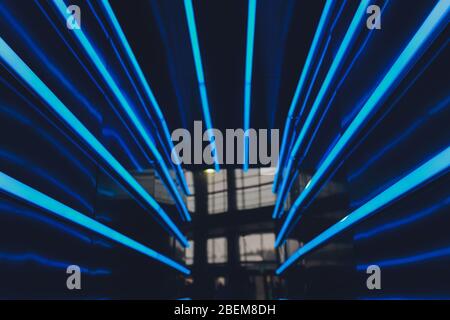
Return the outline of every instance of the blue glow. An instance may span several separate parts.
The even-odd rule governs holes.
[[[276,273],[280,274],[295,261],[317,247],[343,231],[378,211],[389,204],[441,174],[447,172],[450,166],[450,146],[408,174],[360,207],[329,228],[307,243],[293,254],[277,269]],[[277,242],[281,241],[278,237]]]
[[[73,30],[73,33],[80,43],[93,63],[108,85],[133,124],[136,128],[149,148],[157,163],[159,164],[163,174],[173,192],[176,197],[183,214],[187,221],[191,221],[191,218],[184,202],[180,195],[167,167],[162,157],[141,121],[129,103],[105,66],[89,40],[81,29]],[[67,7],[63,0],[54,0],[52,1],[65,19],[67,15],[66,10]]]
[[[44,209],[58,216],[73,222],[79,225],[95,232],[141,253],[149,257],[159,261],[173,268],[186,274],[191,274],[188,269],[167,257],[110,228],[83,214],[44,194],[28,186],[1,172],[0,173],[0,189],[9,194],[25,201],[40,208]]]
[[[286,192],[287,182],[287,177],[291,171],[296,161],[296,157],[306,137],[306,135],[310,128],[318,112],[320,106],[336,74],[345,58],[345,53],[348,51],[360,29],[360,25],[366,13],[366,9],[371,0],[362,0],[354,16],[339,48],[335,56],[314,102],[303,125],[289,157],[285,171],[286,173],[283,177],[278,193],[282,193]],[[278,216],[278,213],[274,211],[274,216]]]
[[[83,241],[83,242],[91,244],[92,242],[91,238],[87,235],[81,233],[65,225],[47,217],[41,214],[36,213],[32,211],[23,209],[15,206],[7,205],[3,203],[0,203],[0,212],[7,213],[13,213],[14,215],[18,215],[39,221],[51,226],[58,230],[77,238]]]
[[[309,150],[312,145],[317,134],[322,124],[325,119],[327,114],[331,107],[334,101],[334,99],[338,91],[334,91],[323,112],[317,123],[317,124],[313,131],[306,147],[304,150],[302,157],[300,159],[299,164],[302,162]],[[330,145],[331,146],[333,146],[337,141],[340,137],[340,133],[338,133],[334,138],[334,139]],[[322,157],[316,166],[316,168],[320,166],[322,162],[324,157]],[[323,154],[327,154],[330,147],[329,147],[327,151]]]
[[[107,223],[110,223],[114,220],[111,217],[106,214],[96,214],[95,217],[96,219]]]
[[[368,264],[357,264],[357,271],[366,271],[368,266],[373,265],[377,265],[381,268],[393,267],[406,265],[429,261],[441,258],[450,257],[450,247],[442,248],[430,251],[420,253],[415,255],[397,258],[382,260]]]
[[[273,219],[277,218],[277,214],[279,213],[281,217],[284,210],[284,204],[289,194],[289,192],[285,192],[285,193],[277,195],[275,204],[275,208],[272,217]],[[290,190],[296,181],[297,178],[300,172],[299,170],[296,170],[292,175],[288,177],[289,181],[288,189],[286,190]]]
[[[248,131],[250,128],[251,97],[251,90],[253,62],[254,41],[255,29],[256,12],[257,0],[249,0],[248,3],[247,31],[246,48],[245,76],[244,89],[244,130],[245,134],[244,139],[244,157],[243,168],[244,172],[248,172],[249,162],[249,135]]]
[[[219,161],[217,151],[215,145],[215,141],[213,133],[211,129],[213,129],[208,100],[206,86],[204,76],[200,50],[196,26],[194,10],[192,4],[192,0],[184,0],[184,5],[190,38],[196,72],[198,81],[201,101],[202,109],[206,127],[208,132],[210,143],[213,151],[213,155],[215,163],[214,165],[216,172],[220,172]]]
[[[22,36],[27,46],[31,48],[33,53],[36,54],[39,59],[45,65],[47,69],[53,73],[60,83],[66,87],[68,91],[77,98],[88,112],[95,118],[98,123],[102,123],[102,116],[96,109],[92,108],[91,104],[86,97],[85,97],[72,85],[72,81],[68,80],[54,64],[48,59],[44,53],[36,43],[32,40],[28,34],[24,29],[13,17],[1,4],[0,7],[0,12],[2,13],[3,19],[7,20],[13,29]]]
[[[389,151],[410,135],[419,127],[423,124],[433,116],[435,112],[440,112],[439,107],[444,107],[443,109],[449,106],[450,96],[449,96],[435,106],[431,108],[429,113],[413,123],[413,124],[406,129],[388,144],[387,144],[368,160],[364,162],[364,165],[363,165],[348,176],[348,180],[352,181],[367,170],[369,167]],[[447,43],[446,45],[442,46],[438,53],[430,60],[422,70],[412,81],[392,104],[391,108],[395,106],[412,86],[423,73],[427,68],[433,61],[435,57],[439,54],[442,49],[446,48]],[[436,111],[434,110],[439,109]]]
[[[59,27],[55,23],[50,17],[41,4],[39,0],[35,0],[34,2],[41,11],[48,21],[54,30],[58,35],[62,41],[73,55],[77,61],[81,66],[106,101],[128,131],[133,140],[141,151],[149,163],[153,164],[153,162],[148,156],[147,152],[143,148],[136,138],[134,132],[130,129],[129,125],[125,122],[122,116],[103,89],[96,80],[91,73],[84,62],[78,55],[62,34]]]
[[[136,138],[134,132],[130,129],[129,125],[125,122],[121,114],[117,110],[115,106],[94,77],[81,59],[64,37],[61,33],[59,26],[56,26],[53,20],[49,16],[42,6],[39,0],[34,0],[35,3],[44,15],[54,30],[58,35],[75,58],[100,92],[106,101],[110,106],[116,115],[120,120],[131,136],[135,142],[137,146],[151,165],[153,162],[148,156],[146,152]]]
[[[382,157],[390,150],[396,146],[403,140],[412,134],[421,124],[425,122],[425,119],[420,119],[415,122],[407,129],[402,131],[401,134],[396,137],[389,143],[385,145],[369,159],[365,161],[363,165],[348,176],[348,181],[352,181],[367,170],[369,167]]]
[[[118,21],[110,5],[108,0],[102,0],[101,3],[105,9],[106,13],[112,24],[116,33],[120,40],[133,66],[134,70],[150,101],[157,115],[159,123],[162,126],[166,140],[169,146],[170,150],[174,150],[174,146],[171,135],[164,117],[158,102],[151,89],[140,66]],[[183,171],[180,164],[175,167],[179,174],[181,184],[185,193],[190,196],[190,193]],[[173,156],[178,157],[178,156],[175,152]]]
[[[296,130],[298,128],[301,115],[303,115],[305,108],[310,96],[316,80],[322,65],[325,56],[328,50],[329,45],[331,41],[331,36],[329,36],[324,46],[324,48],[313,75],[311,79],[309,87],[303,100],[303,103],[299,112],[295,126]],[[292,142],[290,143],[289,144],[289,151],[291,150],[293,142]]]
[[[297,153],[301,145],[308,130],[312,123],[320,105],[324,99],[325,95],[328,90],[331,83],[345,57],[345,55],[352,43],[359,29],[358,28],[365,14],[365,12],[370,0],[361,1],[361,2],[338,50],[317,96],[305,122],[305,123],[295,144],[293,154]]]
[[[343,0],[341,3],[341,6],[339,8],[335,18],[334,19],[332,25],[331,23],[330,31],[333,32],[337,23],[340,18],[342,14],[343,10],[347,3],[347,0]]]
[[[351,123],[347,128],[341,137],[328,154],[303,191],[293,204],[285,221],[277,237],[276,246],[278,246],[285,235],[289,226],[297,211],[310,193],[318,188],[326,173],[336,162],[338,158],[343,152],[352,139],[359,131],[367,120],[373,113],[376,108],[380,106],[386,94],[397,84],[398,84],[411,65],[418,59],[420,55],[425,49],[430,39],[439,31],[439,27],[445,23],[449,8],[449,1],[441,0],[437,4],[389,70]]]
[[[287,184],[288,188],[283,193],[279,193],[276,199],[275,207],[272,216],[273,220],[274,219],[283,215],[284,211],[284,204],[287,197],[292,187],[297,176],[297,174],[287,176],[288,181]],[[324,48],[313,75],[307,92],[303,100],[303,104],[301,108],[299,113],[299,117],[301,116],[308,100],[313,87],[317,76],[321,67],[323,60],[327,52],[331,37],[329,36],[325,44]],[[287,153],[292,149],[293,140],[290,141]],[[298,127],[298,123],[296,123],[294,128],[296,129]],[[296,130],[294,130],[293,134],[296,135]]]
[[[86,177],[90,182],[93,186],[95,184],[95,180],[92,176],[90,171],[79,161],[75,161],[75,157],[69,150],[65,148],[53,137],[44,130],[43,130],[37,126],[34,126],[34,131],[51,143],[56,150],[62,155],[64,155],[67,161],[70,162],[80,170],[80,172],[83,172]],[[8,114],[8,116],[23,124],[28,125],[34,125],[33,121],[25,116],[14,111],[14,108],[6,106],[0,107],[0,112],[4,112]],[[26,104],[34,108],[35,106],[31,104],[31,102],[11,86],[8,84],[8,89],[12,90],[16,94],[23,99]],[[0,82],[6,85],[7,83],[0,77]]]
[[[46,102],[95,152],[113,168],[115,172],[125,180],[131,188],[139,194],[151,208],[153,208],[183,245],[187,246],[188,242],[182,233],[160,206],[115,158],[75,116],[25,63],[8,45],[0,36],[0,56],[8,67],[17,73],[22,80],[32,88],[34,92]]]
[[[344,83],[353,67],[356,62],[363,52],[369,41],[373,35],[376,29],[371,29],[362,44],[359,48],[357,52],[352,59],[352,60],[347,68],[347,69],[341,78],[335,89],[335,93],[339,90]],[[348,122],[346,118],[348,117],[353,118],[354,114],[351,114],[356,111],[357,111],[358,107],[356,107],[350,114],[345,116],[342,122],[342,127],[346,127],[346,126]],[[386,0],[384,4],[381,9],[381,14],[383,15],[385,10],[389,3],[389,0]],[[363,101],[367,98],[368,94],[366,93],[359,101]],[[361,103],[357,103],[357,105],[362,104],[362,102]],[[334,95],[333,98],[331,101],[335,100],[334,99]],[[407,91],[405,88],[405,92]]]
[[[288,181],[291,180],[291,182],[287,183],[288,188],[284,192],[279,194],[276,199],[275,207],[271,218],[275,219],[282,216],[284,212],[284,204],[287,197],[296,178],[297,174],[287,176]],[[299,114],[302,114],[308,100],[313,87],[315,81],[318,74],[324,58],[328,49],[329,44],[332,37],[328,37],[328,38],[321,56],[319,60],[306,95],[301,109]],[[292,140],[288,149],[290,151],[292,147],[292,142],[295,140]],[[297,127],[297,124],[294,125]],[[296,134],[296,131],[293,132]],[[330,102],[331,104],[331,99]]]
[[[136,145],[142,153],[149,163],[153,165],[153,161],[149,158],[147,153],[139,142],[136,138],[134,132],[130,128],[128,124],[112,102],[108,96],[104,91],[85,64],[64,37],[61,33],[59,26],[56,26],[53,20],[49,16],[42,6],[39,0],[34,0],[35,3],[41,11],[60,38],[81,66],[96,87],[101,93],[103,97],[120,120],[129,133]],[[79,90],[73,90],[75,92]]]
[[[138,88],[121,55],[118,48],[117,47],[114,42],[115,41],[110,41],[110,44],[122,68],[130,83],[133,88],[135,93],[145,112],[153,126],[155,126],[153,119],[149,114],[144,99],[141,94],[141,93]],[[152,131],[149,129],[153,143],[155,140],[153,136]],[[161,142],[161,138],[158,132],[158,137]],[[107,37],[111,39],[111,37],[108,33]],[[96,12],[92,9],[92,10],[97,17]],[[103,25],[99,19],[99,24]]]
[[[352,59],[346,71],[342,77],[341,78],[335,90],[336,92],[341,87],[348,76],[349,73],[355,63],[364,50],[372,36],[373,36],[374,32],[375,29],[370,29],[369,33],[358,50],[357,52]],[[384,4],[381,9],[381,14],[383,15],[385,10],[389,3],[389,0],[386,0]]]
[[[324,33],[324,27],[334,4],[334,0],[327,0],[324,7],[309,51],[302,71],[289,109],[288,115],[286,122],[281,145],[281,148],[278,165],[273,186],[273,191],[276,192],[278,184],[279,174],[280,168],[282,168],[286,148],[290,134],[291,122],[295,116],[295,113],[299,98],[305,84],[306,78],[310,70],[313,58],[316,56],[319,43]]]
[[[102,132],[105,137],[110,137],[116,140],[118,144],[119,144],[131,161],[136,169],[140,172],[144,171],[143,170],[142,167],[129,149],[127,145],[122,139],[114,130],[108,128],[104,128],[103,130],[102,128]]]
[[[416,129],[437,113],[448,107],[449,107],[450,97],[449,95],[435,106],[431,107],[427,115],[422,117],[405,130],[391,142],[381,149],[373,156],[365,162],[363,166],[356,170],[347,177],[350,182],[363,173],[374,163],[384,155],[389,150],[398,144],[408,136]],[[389,110],[395,106],[401,100],[428,68],[442,52],[447,47],[450,40],[447,40],[427,62],[410,82],[398,95],[394,101],[389,107]],[[376,123],[381,122],[383,118],[379,118]]]
[[[356,241],[358,241],[370,238],[382,233],[405,226],[425,218],[439,211],[443,207],[447,207],[450,203],[450,196],[443,202],[420,211],[407,216],[407,217],[386,223],[377,227],[371,229],[367,231],[355,234],[354,239]]]
[[[54,185],[60,190],[71,197],[76,203],[82,206],[86,210],[90,213],[93,213],[93,208],[90,202],[88,201],[72,190],[66,185],[60,182],[59,180],[52,176],[42,168],[39,167],[35,164],[31,163],[25,159],[4,149],[0,151],[0,159],[8,162],[20,167],[26,168],[36,176],[40,181],[45,180],[49,183]]]
[[[0,252],[0,260],[8,262],[21,263],[32,262],[48,267],[60,269],[68,269],[66,268],[74,263],[62,262],[46,258],[38,254],[34,253],[14,253]],[[94,276],[105,275],[110,275],[112,271],[105,269],[91,269],[83,267],[80,267],[80,270],[85,274]]]

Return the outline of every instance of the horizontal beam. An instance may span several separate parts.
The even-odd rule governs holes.
[[[50,212],[57,216],[65,219],[97,233],[107,238],[132,249],[173,268],[185,274],[190,274],[190,270],[180,264],[144,245],[108,227],[85,215],[44,194],[37,190],[9,176],[0,171],[0,190],[4,192],[28,203]]]
[[[280,274],[284,271],[297,260],[312,250],[354,225],[366,218],[374,214],[387,205],[397,200],[403,196],[428,182],[449,170],[450,166],[450,146],[405,176],[354,211],[307,243],[293,254],[276,270],[276,274]]]

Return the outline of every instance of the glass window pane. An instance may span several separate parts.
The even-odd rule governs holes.
[[[211,214],[220,213],[224,212],[228,210],[227,187],[227,174],[225,169],[222,169],[220,172],[210,173],[207,174],[208,203],[208,213]]]
[[[237,206],[238,210],[256,208],[266,206],[271,206],[275,204],[276,197],[272,190],[272,185],[274,177],[274,170],[271,168],[264,168],[262,169],[251,169],[246,173],[242,173],[242,169],[235,169],[236,177],[242,177],[242,181],[236,179],[236,187],[238,188],[236,191]]]
[[[188,211],[191,212],[195,212],[195,197],[193,196],[187,196],[186,198]]]
[[[276,255],[273,249],[274,244],[275,240],[275,235],[271,233],[269,234],[256,234],[241,236],[239,240],[240,250],[240,255],[241,261],[246,262],[253,262],[272,261],[276,261]]]
[[[272,184],[274,180],[274,176],[272,175],[267,175],[261,174],[260,179],[261,184]]]
[[[215,193],[208,195],[208,213],[211,214],[222,213],[227,211],[228,209],[228,192],[226,191],[224,192]]]
[[[255,186],[259,184],[259,176],[246,176],[244,179],[244,187]]]
[[[207,240],[207,257],[208,263],[226,263],[228,259],[227,250],[227,240],[224,236],[220,238],[212,238]]]
[[[244,209],[243,196],[242,190],[238,190],[237,193],[237,198],[236,196],[237,204],[237,209],[239,210]]]

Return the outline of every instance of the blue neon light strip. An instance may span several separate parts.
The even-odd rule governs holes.
[[[278,217],[278,215],[282,216],[284,212],[284,204],[287,197],[297,175],[295,174],[287,177],[288,181],[286,182],[288,187],[283,193],[278,193],[276,200],[275,206],[272,217],[274,219]],[[315,71],[312,77],[311,82],[305,96],[302,107],[299,114],[302,114],[302,111],[306,105],[313,87],[315,80],[318,74],[327,51],[331,39],[330,35],[325,43],[325,47],[319,60]],[[291,150],[292,148],[293,141],[289,142],[288,150]],[[295,124],[294,129],[298,127],[298,124]],[[296,135],[296,130],[294,130],[293,134]]]
[[[106,163],[110,165],[113,169],[136,193],[140,195],[151,208],[153,208],[183,245],[188,246],[187,240],[178,228],[160,206],[114,157],[76,117],[25,63],[8,45],[0,36],[0,57],[5,63],[8,66],[40,97],[87,143]]]
[[[83,214],[44,194],[1,172],[0,173],[0,190],[52,213],[59,217],[66,219],[119,243],[139,252],[149,257],[159,261],[185,274],[191,274],[188,269],[167,257],[110,228]]]
[[[284,155],[287,151],[286,150],[290,133],[292,120],[295,116],[296,108],[308,74],[310,70],[312,61],[317,53],[317,49],[324,32],[324,27],[334,4],[334,0],[327,0],[323,10],[307,57],[301,74],[289,109],[284,130],[278,164],[273,185],[273,192],[277,192],[279,178],[283,167]]]
[[[0,252],[0,261],[13,262],[19,263],[27,262],[31,261],[37,264],[53,268],[61,269],[65,269],[72,264],[70,263],[49,259],[35,253],[20,253]],[[96,276],[101,276],[110,275],[112,272],[106,269],[90,269],[85,267],[81,267],[80,270],[85,274]]]
[[[193,55],[195,66],[199,87],[202,109],[206,127],[209,137],[210,143],[212,147],[214,160],[215,171],[218,172],[220,171],[218,155],[217,150],[215,146],[215,138],[212,131],[213,127],[210,112],[209,105],[206,87],[204,76],[200,50],[195,19],[194,8],[193,10],[192,0],[184,0],[184,5],[190,38]]]
[[[22,37],[26,44],[43,64],[45,65],[47,70],[52,72],[61,84],[65,86],[81,103],[91,115],[95,118],[98,123],[102,123],[103,120],[102,115],[98,110],[92,108],[90,101],[78,91],[73,84],[73,82],[66,78],[60,70],[57,65],[53,64],[47,57],[42,49],[30,36],[28,32],[24,28],[14,17],[11,12],[7,10],[5,6],[0,5],[0,11],[2,15],[2,19],[5,19],[14,31]]]
[[[251,100],[251,89],[253,61],[254,42],[255,28],[256,12],[257,0],[249,0],[248,5],[247,31],[246,56],[245,74],[244,91],[244,130],[245,134],[244,139],[244,159],[243,168],[244,172],[247,172],[249,167],[249,136],[250,122]]]
[[[404,218],[389,222],[379,226],[366,231],[355,234],[354,239],[355,241],[359,241],[377,236],[377,235],[394,230],[403,226],[412,224],[440,211],[441,208],[444,208],[450,205],[450,197],[446,198],[448,199],[443,200],[443,203],[439,203],[430,207],[415,213],[411,214]]]
[[[410,256],[395,258],[384,260],[378,261],[368,264],[358,264],[356,268],[358,272],[359,271],[366,271],[369,265],[376,265],[380,267],[380,268],[393,267],[423,262],[433,260],[440,258],[450,257],[450,247],[446,247],[430,251],[424,252]]]
[[[279,205],[283,205],[297,177],[299,171],[297,170],[294,174],[287,177],[288,180],[287,184],[288,188],[281,195],[281,193],[277,196],[276,203],[272,217],[272,218],[276,218],[279,212],[281,217],[284,212],[284,207]],[[328,50],[329,45],[331,40],[331,36],[329,36],[326,42],[321,56],[319,59],[308,89],[304,98],[302,106],[299,112],[300,116],[302,114],[308,100],[314,84],[321,67],[324,58]],[[293,141],[289,142],[288,150],[292,150]],[[294,130],[293,134],[296,135],[296,128],[298,128],[298,123],[295,123]]]
[[[441,0],[436,5],[413,37],[376,88],[336,144],[326,156],[326,157],[313,176],[308,184],[292,206],[286,219],[277,237],[276,246],[279,245],[287,232],[289,226],[298,210],[312,190],[316,190],[326,173],[335,163],[352,139],[363,126],[363,125],[381,103],[383,99],[396,84],[398,84],[408,69],[420,56],[426,48],[432,38],[440,31],[440,27],[446,23],[450,5],[450,1],[446,0]]]
[[[447,172],[450,167],[450,146],[444,150],[386,189],[357,209],[332,226],[299,249],[293,254],[277,269],[276,273],[280,274],[297,260],[304,255],[335,236],[381,209],[385,206],[396,200],[441,174]]]
[[[63,147],[60,143],[58,143],[54,137],[46,131],[36,126],[35,125],[34,130],[37,134],[50,143],[52,147],[58,152],[65,157],[66,161],[70,162],[72,165],[76,166],[80,173],[82,172],[87,180],[94,185],[95,181],[91,174],[85,166],[76,160],[76,159],[72,152]],[[18,113],[13,107],[7,106],[0,107],[0,112],[5,112],[12,119],[18,122],[22,125],[33,125],[34,123],[31,119],[22,114]],[[17,91],[16,89],[6,82],[5,82],[0,77],[0,83],[8,87],[8,89],[12,91],[20,97],[26,105],[34,107],[28,99]]]
[[[345,53],[348,51],[360,29],[360,25],[366,13],[366,9],[370,2],[370,0],[362,0],[353,18],[341,44],[334,58],[323,83],[307,117],[298,137],[290,154],[283,178],[278,193],[282,194],[286,191],[288,176],[292,169],[296,161],[296,157],[303,143],[307,133],[310,129],[315,118],[318,113],[320,106],[336,74],[345,58]],[[279,217],[279,213],[281,206],[280,201],[282,200],[278,200],[273,213],[273,218]],[[281,199],[282,197],[277,198]]]
[[[34,2],[48,21],[61,40],[66,46],[81,66],[96,87],[104,97],[107,103],[109,104],[116,115],[120,120],[127,130],[135,142],[137,146],[149,163],[154,163],[148,156],[147,151],[145,151],[141,143],[139,143],[135,136],[134,132],[130,128],[127,122],[125,122],[122,116],[117,109],[98,82],[94,77],[83,61],[68,42],[62,34],[60,29],[59,24],[55,23],[49,15],[42,6],[39,0],[35,0]]]
[[[115,31],[121,42],[130,60],[135,72],[145,91],[157,115],[159,121],[163,128],[164,133],[168,144],[170,148],[170,150],[174,150],[174,145],[166,122],[158,102],[152,91],[138,62],[120,25],[108,0],[102,0],[101,2],[104,8],[109,19],[113,26]],[[181,184],[185,193],[189,196],[191,194],[188,187],[183,171],[180,164],[176,164],[176,168],[179,174]],[[177,157],[176,153],[173,155]]]
[[[5,150],[0,150],[0,159],[5,166],[7,163],[18,167],[27,168],[32,175],[27,175],[32,179],[35,177],[37,180],[44,181],[49,184],[53,185],[65,194],[69,196],[79,205],[81,205],[86,212],[92,213],[94,209],[90,202],[86,198],[81,196],[77,193],[73,191],[70,187],[54,177],[55,176],[50,175],[49,172],[35,163],[28,161],[23,157],[4,149]]]
[[[66,226],[66,224],[57,221],[41,214],[36,213],[34,210],[25,209],[15,205],[7,205],[3,203],[0,203],[0,215],[9,214],[13,214],[17,219],[17,216],[26,217],[26,218],[41,222],[47,226],[50,226],[54,228],[59,231],[81,240],[82,241],[89,244],[92,244],[92,240],[87,234],[83,234],[75,230],[74,228]]]
[[[156,162],[159,164],[163,174],[174,194],[179,205],[182,209],[182,214],[189,222],[191,219],[185,204],[179,193],[175,184],[173,181],[169,171],[161,155],[148,133],[146,129],[121,91],[92,45],[82,30],[78,29],[79,30],[73,30],[74,34],[101,75],[108,85],[133,124],[136,128],[155,158]],[[63,0],[53,0],[53,2],[65,20],[67,16],[66,9],[67,7]]]
[[[336,94],[344,82],[353,66],[363,51],[372,35],[374,30],[371,30],[355,55],[354,55],[350,64],[346,71],[333,91],[333,94],[324,110],[321,117],[312,134],[307,145],[303,150],[303,157],[298,160],[298,164],[300,165],[311,146],[317,133],[320,129],[322,123],[335,98]],[[307,103],[317,75],[319,71],[322,60],[326,53],[331,37],[332,36],[328,36],[322,55],[318,63],[309,87],[303,100],[302,106],[297,117],[297,120],[295,124],[295,129],[299,128],[299,121]],[[289,194],[294,179],[293,176],[289,176],[288,179],[287,189],[281,194],[281,198],[277,198],[275,209],[273,213],[273,218],[276,218],[279,214],[280,218],[284,213],[283,207],[279,207],[284,203],[286,198]],[[387,0],[381,10],[382,14],[390,1]],[[292,148],[292,141],[289,144],[288,153]],[[294,138],[296,134],[296,131],[294,131]],[[337,135],[336,140],[339,138]]]

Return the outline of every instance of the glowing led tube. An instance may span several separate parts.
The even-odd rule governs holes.
[[[251,100],[251,90],[253,59],[255,25],[257,0],[249,0],[248,5],[247,35],[246,52],[245,76],[244,87],[244,133],[245,131],[244,140],[244,159],[243,168],[244,172],[248,172],[249,162],[249,136],[250,122]]]
[[[318,112],[321,104],[327,93],[330,86],[344,59],[347,52],[354,41],[361,28],[361,23],[366,13],[366,9],[370,2],[370,0],[362,0],[354,16],[339,48],[334,58],[315,100],[301,129],[298,137],[289,156],[284,175],[282,178],[278,193],[282,194],[286,191],[287,185],[287,177],[295,164],[297,155],[306,137],[307,132],[309,131]],[[278,217],[282,207],[278,200],[272,217]]]
[[[381,209],[409,192],[422,185],[441,174],[447,172],[450,167],[450,147],[447,148],[405,176],[354,211],[307,243],[288,258],[276,271],[277,275],[281,273],[298,259],[317,247],[335,236]]]
[[[312,60],[316,54],[317,49],[324,32],[324,27],[334,4],[334,0],[327,0],[323,10],[307,57],[301,74],[292,100],[289,110],[284,129],[279,158],[278,165],[273,184],[273,192],[277,192],[279,178],[283,170],[284,155],[286,151],[286,148],[289,144],[289,137],[292,119],[294,118],[297,105],[308,74],[311,67]]]
[[[204,76],[200,50],[196,26],[194,10],[192,4],[192,0],[184,0],[184,5],[190,38],[194,61],[198,82],[199,86],[200,96],[203,114],[212,149],[215,163],[215,169],[217,173],[220,170],[218,157],[217,150],[215,146],[215,141],[214,136],[211,130],[213,129],[212,124],[206,87]]]
[[[158,214],[181,243],[186,246],[188,245],[187,239],[159,205],[131,175],[95,137],[62,102],[8,45],[0,36],[0,60],[20,77],[37,95],[43,99],[52,110],[64,120],[66,124],[82,138],[119,176]]]
[[[75,223],[132,249],[169,266],[185,274],[190,274],[190,270],[176,262],[165,256],[118,232],[77,211],[52,198],[21,182],[1,172],[0,173],[0,190],[36,206],[46,210],[58,216]]]
[[[437,35],[441,28],[447,21],[450,5],[450,0],[441,0],[436,5],[418,30],[376,88],[340,138],[327,155],[308,184],[292,206],[285,221],[282,226],[276,241],[276,246],[278,246],[284,237],[297,211],[311,192],[317,189],[327,172],[335,163],[352,139],[360,130],[374,112],[381,104],[386,95],[398,84],[410,67],[420,56],[427,47],[432,38]]]
[[[152,91],[138,62],[120,25],[108,0],[101,0],[101,2],[109,19],[113,26],[130,61],[139,80],[142,85],[163,128],[166,140],[171,150],[175,148],[166,122],[158,102]],[[187,195],[191,194],[188,187],[183,171],[179,163],[176,167],[180,181],[184,191]],[[174,156],[177,156],[175,152]]]
[[[114,80],[89,40],[81,29],[73,30],[75,36],[80,43],[95,66],[113,93],[123,109],[145,142],[161,169],[164,176],[173,192],[175,199],[178,203],[186,220],[190,222],[191,218],[185,204],[178,191],[176,186],[164,161],[162,156],[153,142],[146,129],[137,115],[127,100]],[[68,17],[66,11],[67,7],[63,0],[53,0],[53,2],[60,13],[64,18]]]

